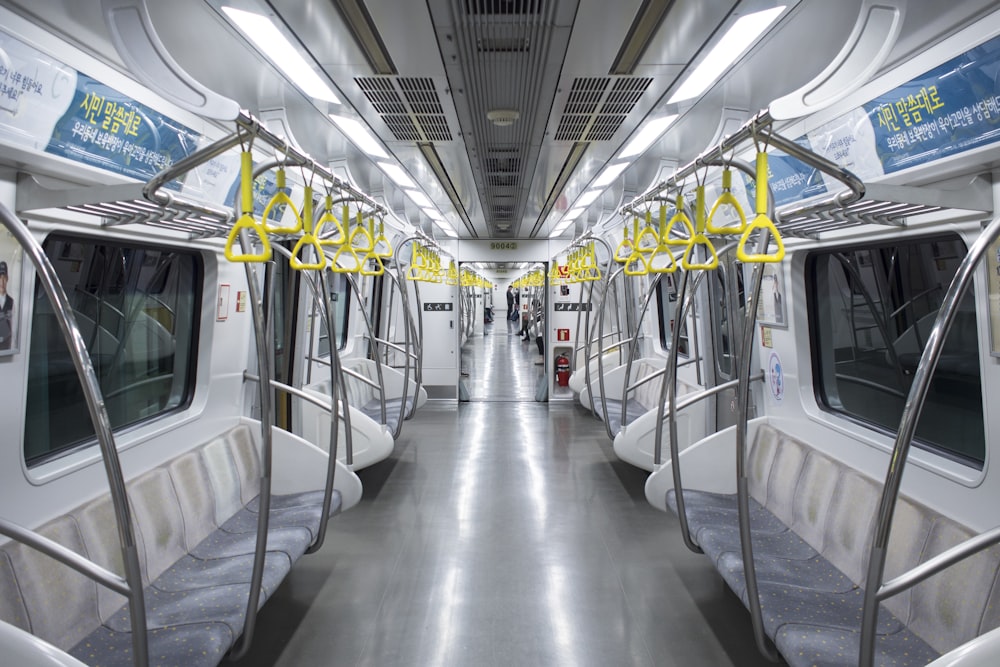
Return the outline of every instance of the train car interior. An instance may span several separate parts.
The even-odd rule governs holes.
[[[0,0],[0,424],[0,664],[24,667],[519,665],[982,667],[1000,665],[1000,471],[992,472],[1000,415],[989,407],[1000,376],[1000,5],[988,0],[475,0]]]

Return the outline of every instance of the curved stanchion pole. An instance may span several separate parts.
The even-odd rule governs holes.
[[[413,415],[413,410],[408,411],[409,391],[409,383],[408,378],[404,377],[404,384],[402,392],[399,414],[393,436],[397,439],[401,431],[403,421]],[[408,315],[404,314],[404,356],[407,369],[410,362],[410,357],[414,354],[411,350],[412,334],[412,324]],[[400,282],[397,275],[393,275],[391,272],[386,272],[391,284],[395,290],[402,291],[406,289],[406,284]],[[419,385],[417,385],[413,398],[413,405],[415,410]],[[406,304],[401,298],[401,303]]]
[[[380,407],[381,423],[386,425],[386,415],[385,384],[382,366],[378,352],[378,339],[368,311],[366,308],[359,309],[362,313],[370,341],[369,349],[376,366],[377,379],[380,389]],[[352,274],[347,274],[348,282],[359,303],[365,303],[360,287]]]
[[[629,338],[629,348],[626,360],[626,367],[623,384],[621,414],[621,424],[624,429],[627,410],[627,398],[630,384],[629,381],[630,377],[636,350],[638,346],[642,324],[649,307],[651,301],[660,285],[662,274],[656,274],[653,279],[642,304],[635,326],[635,334]]]
[[[598,317],[598,381],[600,392],[602,414],[606,432],[611,440],[615,439],[615,434],[611,432],[606,396],[606,390],[604,382],[604,366],[603,362],[604,352],[603,344],[605,314],[607,299],[615,279],[624,273],[626,266],[622,266],[610,275],[607,288],[602,295]],[[592,405],[595,400],[592,393],[590,398]]]
[[[602,244],[607,251],[609,256],[608,262],[609,268],[602,273],[602,278],[596,281],[592,281],[588,302],[591,306],[586,313],[584,328],[585,343],[584,348],[585,357],[584,370],[584,379],[591,402],[591,413],[595,414],[593,402],[593,384],[590,372],[590,364],[592,359],[591,350],[593,335],[590,321],[593,307],[593,297],[598,285],[603,283],[604,287],[602,294],[606,294],[610,285],[611,275],[610,267],[614,262],[614,251],[604,239],[593,236],[592,239]],[[604,341],[598,340],[598,351]],[[597,321],[592,328],[597,329]],[[583,291],[581,287],[581,299]]]
[[[325,291],[321,283],[321,274],[314,272],[306,274],[306,283],[319,307],[323,324],[327,331],[328,338],[331,342],[331,410],[331,434],[329,443],[327,476],[324,488],[323,517],[316,538],[307,550],[307,554],[316,553],[324,544],[332,499],[339,442],[339,414],[335,408],[336,402],[333,398],[339,384],[343,385],[342,371],[338,377],[340,366],[339,358],[333,350],[336,346],[332,342],[336,340],[335,322],[325,297]],[[275,243],[274,248],[290,260],[294,253],[283,246]],[[349,415],[345,419],[346,426],[345,433],[348,448],[350,447],[351,437]],[[271,378],[271,385],[275,386],[277,382]]]
[[[251,581],[242,636],[230,651],[234,660],[246,655],[252,641],[260,599],[270,515],[273,412],[270,384],[270,356],[265,339],[265,321],[261,293],[252,264],[244,263],[248,286],[257,355],[258,370],[261,380],[258,385],[259,390],[261,431],[261,468],[257,532]],[[247,231],[242,229],[239,238],[243,254],[251,254],[251,243]]]
[[[891,525],[907,458],[930,386],[948,334],[968,287],[972,284],[979,260],[989,251],[990,246],[1000,235],[1000,218],[995,218],[975,241],[960,264],[944,298],[913,377],[913,381],[903,409],[900,424],[894,444],[874,528],[866,578],[859,660],[860,667],[874,666],[875,630],[878,614],[878,597],[881,591]]]
[[[405,355],[402,402],[403,408],[401,412],[407,418],[413,414],[413,410],[406,411],[408,398],[411,359],[414,366],[414,384],[413,405],[415,409],[422,381],[422,317],[419,323],[419,330],[414,321],[411,311],[406,277],[403,273],[403,267],[402,262],[396,261],[397,277],[396,282],[399,286],[401,305],[404,317]],[[400,257],[403,248],[407,243],[412,243],[423,238],[415,235],[406,238],[396,246]],[[418,287],[414,282],[414,295],[417,305],[419,318],[421,306]],[[397,425],[397,436],[401,428],[402,418]]]
[[[16,239],[36,269],[36,274],[49,299],[82,387],[90,418],[94,428],[108,481],[121,547],[132,633],[132,648],[136,667],[146,667],[148,663],[148,641],[143,586],[136,541],[128,498],[111,424],[102,395],[98,379],[68,298],[53,267],[41,247],[24,225],[6,206],[0,204],[0,221]]]
[[[752,355],[757,310],[763,276],[763,263],[756,263],[753,270],[743,330],[743,337],[738,358],[739,364],[737,395],[736,454],[737,494],[741,547],[747,595],[756,644],[762,655],[774,662],[778,661],[778,655],[768,643],[763,626],[762,613],[753,554],[750,520],[749,491],[746,461]],[[766,227],[759,232],[755,256],[764,257],[770,240],[770,235]],[[773,219],[774,198],[767,187],[767,217]],[[731,164],[741,169],[751,169],[748,164],[733,159]]]

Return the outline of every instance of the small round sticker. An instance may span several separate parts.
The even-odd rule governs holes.
[[[779,356],[776,352],[772,352],[770,356],[768,370],[768,382],[770,389],[772,395],[777,402],[781,402],[784,394],[784,388],[783,371]]]

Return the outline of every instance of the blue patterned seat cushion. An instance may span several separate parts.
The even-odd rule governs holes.
[[[801,624],[787,624],[780,628],[775,639],[775,644],[791,667],[855,667],[859,662],[860,632]],[[938,653],[909,630],[904,629],[890,634],[881,634],[876,637],[875,667],[922,667],[939,657]]]

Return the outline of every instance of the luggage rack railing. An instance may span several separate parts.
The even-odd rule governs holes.
[[[229,232],[236,217],[232,209],[194,201],[164,188],[198,167],[236,147],[250,143],[262,142],[277,152],[283,165],[300,167],[376,216],[385,214],[385,209],[368,195],[334,175],[330,169],[290,144],[286,139],[267,129],[262,122],[244,110],[236,120],[236,130],[194,152],[163,170],[146,183],[132,183],[103,187],[87,187],[53,190],[43,187],[29,177],[19,183],[17,208],[19,212],[56,208],[101,217],[103,226],[142,224],[187,233],[191,239],[225,237]]]

